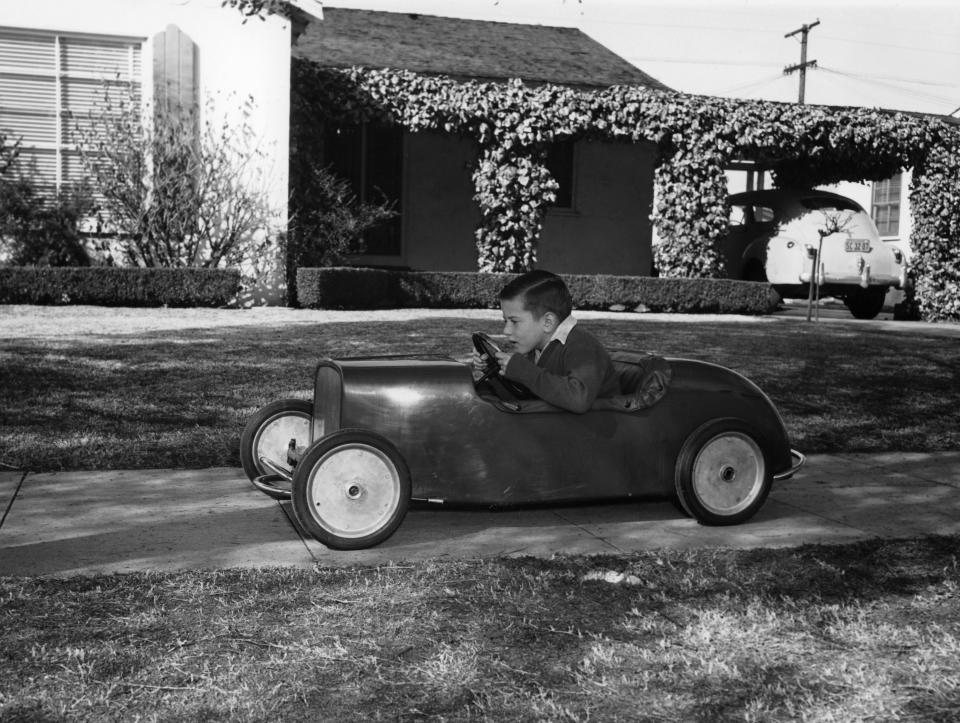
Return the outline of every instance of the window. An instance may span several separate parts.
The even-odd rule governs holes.
[[[742,226],[748,224],[748,207],[737,205],[731,205],[730,210],[729,220],[728,222],[730,226]]]
[[[812,210],[819,210],[827,212],[836,211],[851,211],[857,213],[862,211],[861,207],[856,203],[849,199],[826,197],[801,198],[801,204],[804,208]]]
[[[140,97],[141,71],[141,39],[59,34],[40,31],[24,31],[0,28],[0,127],[14,139],[22,139],[20,162],[26,162],[41,186],[51,191],[58,190],[64,185],[82,179],[84,172],[72,141],[72,125],[87,115],[102,96],[104,83],[132,87],[136,98]]]
[[[743,226],[758,223],[768,223],[773,221],[775,217],[773,209],[765,206],[743,205],[731,205],[731,209],[729,219],[729,226]]]
[[[902,179],[902,175],[898,173],[889,179],[882,181],[874,182],[872,197],[872,208],[871,215],[881,236],[899,236],[899,226]]]
[[[552,205],[555,208],[572,210],[574,206],[574,141],[562,141],[551,145],[548,150],[545,165],[549,172],[557,182],[559,187],[556,193],[556,199]]]
[[[343,126],[328,128],[325,139],[325,163],[331,167],[334,174],[349,181],[355,195],[360,202],[393,204],[394,210],[399,212],[402,188],[402,131],[399,127],[365,124],[361,126]],[[399,256],[401,252],[401,219],[399,213],[391,219],[367,231],[364,236],[364,254],[371,256]]]
[[[775,217],[775,213],[772,208],[765,206],[754,206],[752,210],[752,214],[754,222],[759,223],[769,223],[774,221]]]

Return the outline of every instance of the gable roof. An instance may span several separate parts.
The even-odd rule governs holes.
[[[310,60],[324,67],[344,68],[353,66],[404,69],[426,74],[439,74],[462,78],[500,81],[518,77],[529,83],[552,83],[570,86],[603,87],[620,84],[639,85],[664,90],[668,88],[576,28],[481,21],[416,14],[333,8],[324,6],[322,21],[312,21],[294,43],[293,56]]]

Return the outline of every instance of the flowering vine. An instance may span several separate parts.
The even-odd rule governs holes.
[[[960,318],[960,126],[940,118],[853,108],[829,108],[686,95],[633,86],[591,91],[549,85],[529,87],[517,80],[506,83],[462,82],[400,70],[323,69],[304,61],[294,61],[294,93],[309,100],[318,117],[350,122],[373,121],[396,123],[413,132],[434,130],[475,138],[481,151],[472,176],[482,219],[476,233],[479,269],[489,271],[517,271],[532,268],[546,211],[558,187],[544,164],[548,145],[562,139],[624,140],[655,145],[659,154],[655,173],[656,203],[652,216],[660,239],[655,259],[662,276],[723,277],[724,270],[718,242],[726,229],[728,212],[725,170],[733,160],[751,160],[772,171],[778,185],[820,185],[845,180],[880,180],[907,166],[915,169],[911,201],[915,218],[911,244],[915,254],[916,292],[919,306],[926,318]]]

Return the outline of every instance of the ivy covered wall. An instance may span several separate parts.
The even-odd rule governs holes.
[[[547,145],[561,139],[643,140],[657,145],[660,162],[655,174],[657,204],[652,216],[661,240],[654,258],[662,276],[722,277],[725,269],[716,243],[726,230],[728,214],[725,168],[734,160],[751,160],[773,171],[776,185],[811,186],[846,181],[881,180],[906,167],[914,170],[910,192],[915,295],[920,313],[927,319],[960,321],[960,126],[944,118],[857,108],[834,108],[684,95],[635,86],[584,91],[550,85],[530,87],[517,80],[502,84],[457,81],[399,70],[328,70],[295,59],[292,82],[295,104],[309,118],[350,122],[373,121],[396,123],[413,132],[435,130],[474,138],[482,150],[473,178],[482,220],[476,232],[478,268],[485,271],[520,271],[533,267],[545,214],[558,186],[544,165]],[[291,12],[284,0],[223,0],[248,16]]]
[[[329,70],[296,60],[292,85],[313,118],[352,122],[370,121],[396,123],[413,132],[428,130],[464,135],[475,139],[482,151],[473,178],[482,220],[476,234],[479,270],[520,272],[536,264],[537,245],[546,211],[558,186],[543,164],[548,145],[563,138],[644,141],[656,144],[661,158],[655,174],[657,202],[653,219],[662,242],[656,249],[656,263],[662,276],[724,277],[723,260],[716,243],[726,230],[728,214],[725,168],[734,160],[750,159],[772,170],[777,185],[815,185],[886,178],[902,168],[915,169],[910,203],[915,217],[911,243],[915,255],[916,299],[922,314],[928,319],[960,319],[960,126],[940,118],[853,108],[831,108],[681,95],[637,87],[616,87],[600,91],[581,91],[550,85],[529,88],[517,80],[505,84],[462,82],[404,71],[363,69]]]

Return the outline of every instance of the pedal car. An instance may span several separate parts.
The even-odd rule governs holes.
[[[399,527],[411,501],[501,507],[622,498],[672,498],[690,515],[706,525],[733,525],[751,518],[763,504],[774,480],[788,479],[803,463],[804,455],[792,450],[781,418],[771,401],[756,385],[732,370],[705,362],[660,357],[644,353],[619,351],[610,353],[620,377],[620,396],[599,400],[583,415],[560,410],[505,382],[493,361],[480,381],[474,381],[471,365],[441,356],[388,356],[321,360],[316,368],[314,400],[285,399],[266,405],[251,417],[241,436],[241,463],[255,487],[277,499],[290,499],[298,523],[321,543],[336,549],[361,549],[382,543]],[[492,343],[486,335],[474,334],[474,345],[492,359]]]

